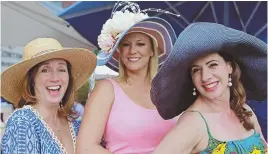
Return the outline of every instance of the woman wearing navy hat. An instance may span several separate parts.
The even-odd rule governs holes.
[[[175,128],[167,134],[153,154],[174,153],[186,154],[193,153],[206,154],[210,153],[233,154],[257,154],[265,153],[267,147],[258,122],[256,116],[252,110],[246,103],[246,99],[259,100],[267,99],[267,45],[257,38],[240,31],[229,28],[219,24],[211,23],[195,23],[188,26],[179,36],[174,46],[173,50],[152,82],[151,97],[161,116],[165,119],[169,119],[181,114]]]

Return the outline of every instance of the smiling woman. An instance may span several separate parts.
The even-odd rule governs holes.
[[[151,80],[155,75],[157,71],[158,67],[158,55],[155,43],[153,42],[152,38],[145,34],[140,32],[133,32],[135,33],[130,33],[125,36],[119,44],[118,51],[119,52],[120,52],[119,58],[120,56],[119,63],[119,76],[117,79],[122,81],[126,81],[127,77],[127,71],[133,72],[131,73],[138,72],[144,70],[148,70],[148,75]]]
[[[65,109],[59,111],[59,115],[67,116],[71,110],[73,99],[74,101],[73,94],[73,80],[69,78],[72,76],[71,68],[71,64],[67,61],[63,59],[52,59],[39,63],[29,70],[28,76],[25,77],[24,81],[25,85],[22,92],[22,97],[19,102],[18,107],[20,108],[26,105],[36,105],[37,99],[41,103],[45,102],[47,104],[53,105],[57,107],[62,106],[60,107],[66,106]],[[34,85],[32,86],[26,86],[28,85]],[[62,102],[66,102],[66,105],[64,103]]]
[[[2,153],[6,154],[23,153],[53,153],[57,154],[66,153],[71,154],[75,152],[76,138],[80,124],[76,119],[77,115],[72,109],[74,101],[74,91],[78,89],[88,78],[96,66],[96,57],[93,52],[86,49],[76,48],[63,48],[57,40],[50,38],[39,38],[30,42],[25,46],[23,54],[23,61],[12,66],[6,70],[1,75],[2,83],[2,96],[7,100],[15,105],[18,109],[14,111],[7,121],[6,130],[2,139]]]
[[[224,154],[237,153],[253,154],[258,153],[262,154],[267,153],[267,145],[262,134],[261,129],[255,114],[252,110],[246,103],[246,99],[263,100],[267,100],[267,45],[257,38],[246,33],[218,24],[201,22],[191,24],[180,34],[170,55],[152,82],[151,97],[161,116],[165,119],[169,119],[181,114],[175,128],[169,132],[161,142],[154,152],[154,154],[161,154],[165,153],[174,154],[187,154],[191,153],[204,154],[219,153]],[[180,73],[174,73],[174,71],[180,71]]]
[[[119,76],[116,78],[111,78],[99,81],[91,94],[86,105],[77,142],[77,153],[81,154],[96,153],[112,153],[116,154],[127,153],[135,154],[142,153],[151,153],[170,129],[174,127],[176,123],[176,118],[169,120],[163,120],[158,113],[155,106],[150,99],[150,93],[151,81],[156,74],[159,66],[163,62],[170,52],[176,37],[175,33],[169,23],[162,18],[150,17],[145,13],[140,11],[139,7],[136,3],[128,2],[117,3],[124,8],[129,8],[129,10],[122,10],[113,12],[112,18],[107,20],[98,38],[99,45],[102,50],[98,55],[98,64],[102,65],[106,64],[111,68],[115,70],[119,70]],[[106,148],[103,148],[100,144],[103,138],[106,143]],[[115,11],[118,8],[115,4]]]

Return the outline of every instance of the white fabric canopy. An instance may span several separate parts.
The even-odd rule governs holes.
[[[81,47],[91,49],[95,47],[84,38],[71,27],[68,27],[66,22],[60,18],[55,15],[44,7],[42,6],[40,2],[32,1],[25,2],[21,1],[17,2],[5,1],[7,2],[1,2],[1,11],[2,15],[1,24],[2,41],[1,39],[2,46],[23,46],[32,40],[38,37],[52,37],[60,41],[61,44],[66,47]]]
[[[96,47],[89,42],[78,33],[71,27],[68,27],[66,22],[45,8],[40,2],[32,1],[17,1],[17,2],[6,1],[1,3],[1,39],[1,57],[2,63],[1,72],[5,70],[9,66],[17,62],[21,61],[21,56],[24,46],[30,41],[36,38],[41,37],[52,37],[56,39],[65,47],[78,47],[85,48],[93,50]],[[95,79],[101,79],[117,75],[118,74],[105,66],[97,67],[95,71]]]

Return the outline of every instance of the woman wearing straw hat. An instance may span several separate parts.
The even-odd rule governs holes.
[[[181,33],[176,42],[172,52],[165,62],[152,82],[151,97],[161,116],[165,119],[169,119],[181,114],[175,128],[167,134],[154,153],[159,154],[167,153],[170,154],[177,153],[184,154],[193,153],[206,154],[210,153],[217,154],[264,154],[267,147],[265,142],[258,122],[254,113],[246,103],[246,99],[259,100],[267,99],[267,47],[265,43],[255,37],[240,31],[232,29],[216,23],[195,23],[190,25]]]
[[[163,120],[150,100],[150,95],[149,91],[151,86],[151,81],[158,69],[158,64],[161,64],[170,52],[176,37],[174,31],[168,22],[160,18],[152,17],[148,17],[146,13],[142,13],[137,4],[130,2],[125,2],[121,3],[117,3],[114,8],[120,5],[125,8],[132,8],[133,13],[126,10],[114,12],[112,18],[107,21],[104,25],[98,40],[99,45],[103,51],[97,56],[98,60],[98,64],[106,64],[115,70],[119,70],[119,76],[115,79],[108,79],[99,81],[92,93],[86,106],[77,142],[77,153],[81,154],[94,153],[148,153],[152,152],[169,130],[175,126],[177,120],[173,119],[167,121]],[[103,136],[106,143],[106,149],[99,144]]]
[[[74,99],[74,91],[78,89],[85,82],[96,67],[96,57],[93,52],[86,49],[76,48],[63,48],[57,40],[50,38],[38,38],[26,44],[23,54],[23,61],[10,67],[1,74],[1,84],[2,96],[7,100],[15,105],[18,109],[14,111],[7,121],[6,130],[2,139],[2,154],[27,153],[27,154],[46,153],[51,153],[55,154],[66,153],[71,154],[75,152],[76,137],[78,133],[79,123],[75,120],[77,116],[72,110]]]

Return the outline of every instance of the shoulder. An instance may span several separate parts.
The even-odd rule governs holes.
[[[111,80],[114,80],[112,79],[106,79],[98,81],[94,89],[93,88],[93,92],[91,94],[92,96],[94,92],[97,93],[95,92],[100,93],[105,93],[109,92],[108,94],[112,92],[110,91],[114,91],[114,87],[112,82],[116,82]]]
[[[250,120],[254,122],[254,124],[256,119],[257,121],[257,118],[253,110],[248,104],[244,104],[243,107],[245,109],[248,111],[251,111],[252,113],[252,117],[251,115]]]
[[[208,130],[209,128],[207,126],[207,122],[204,116],[205,115],[201,113],[196,111],[185,111],[179,118],[175,128],[176,129],[182,133],[180,134],[184,134],[184,136],[189,138],[189,140],[194,140],[193,143],[198,144],[207,134],[209,130]]]
[[[9,116],[19,116],[26,115],[24,116],[31,115],[32,114],[31,107],[32,106],[27,105],[21,108],[15,109],[11,115]]]
[[[197,124],[204,123],[202,119],[202,117],[200,113],[193,111],[186,111],[184,112],[179,116],[177,124],[183,123],[184,124],[188,124],[188,123],[192,126],[199,125]]]
[[[107,86],[111,88],[113,88],[113,83],[111,82],[117,82],[113,79],[104,79],[99,81],[98,81],[96,85],[97,86]]]
[[[201,126],[202,122],[204,123],[201,118],[199,114],[200,113],[195,112],[185,111],[185,112],[181,114],[176,125],[164,138],[157,147],[155,151],[155,153],[191,153],[192,150],[197,146],[204,136],[206,127]]]
[[[113,79],[105,79],[97,82],[96,86],[93,90],[88,100],[89,102],[93,102],[94,104],[102,104],[108,102],[111,104],[114,97],[115,92],[114,91],[114,87],[112,82],[116,82],[114,81],[110,81]],[[87,107],[89,103],[87,103],[86,105]],[[94,103],[95,101],[96,103]]]
[[[7,128],[10,125],[29,125],[33,118],[35,117],[33,112],[30,110],[30,106],[24,106],[23,108],[17,109],[10,115],[7,121]]]
[[[207,127],[206,122],[202,114],[198,112],[188,111],[186,111],[182,114],[181,114],[179,118],[175,127],[176,130],[181,132],[183,131],[189,135],[190,136],[195,138],[196,137],[200,139],[206,135],[207,131]]]
[[[243,106],[247,111],[251,111],[252,112],[252,116],[250,118],[250,122],[252,122],[255,130],[260,130],[261,129],[256,115],[253,110],[249,105],[245,104]]]
[[[206,124],[202,118],[202,117],[198,112],[186,111],[185,110],[178,118],[178,120],[176,125],[174,129],[175,132],[187,133],[189,136],[194,137],[199,137],[203,136],[206,132]]]
[[[23,107],[14,111],[8,119],[7,122],[5,131],[2,138],[2,145],[4,153],[13,153],[19,149],[23,149],[27,147],[29,143],[36,144],[36,135],[35,128],[33,123],[36,119],[33,112],[27,107]],[[7,148],[9,147],[14,147],[12,148]]]
[[[245,104],[244,103],[243,108],[249,111],[254,111],[252,109],[248,104]]]

